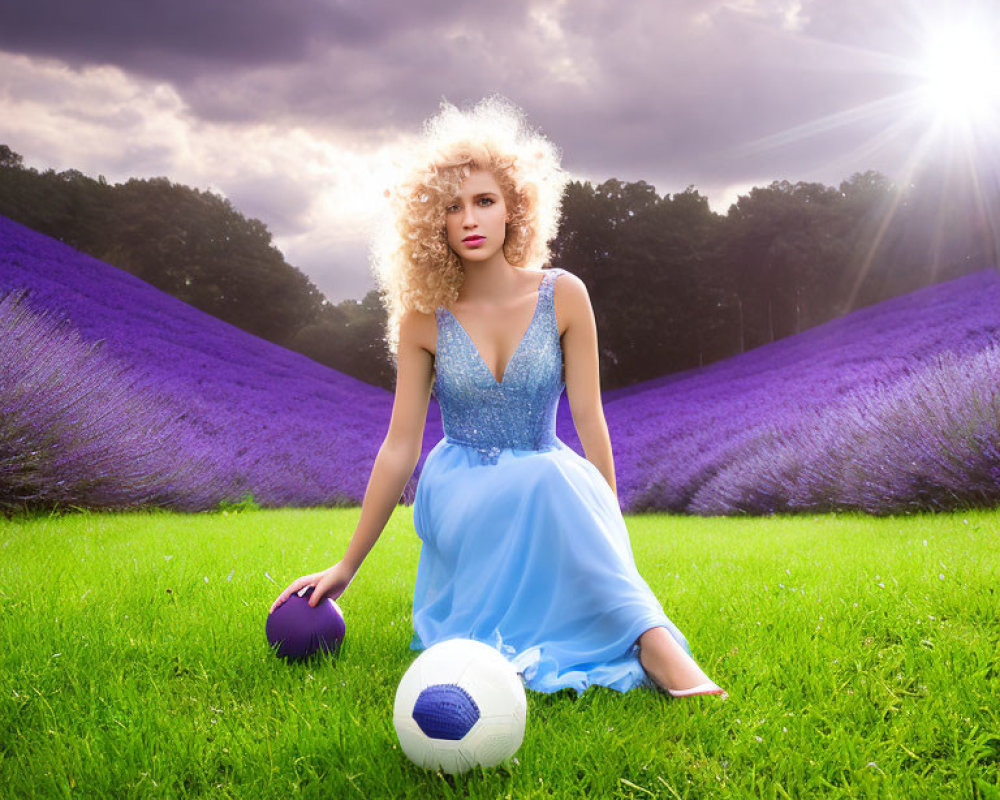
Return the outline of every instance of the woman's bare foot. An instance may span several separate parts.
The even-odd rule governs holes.
[[[640,663],[653,682],[662,690],[668,693],[694,689],[706,689],[702,693],[709,693],[715,685],[698,665],[665,628],[658,627],[647,630],[639,639],[640,651]]]

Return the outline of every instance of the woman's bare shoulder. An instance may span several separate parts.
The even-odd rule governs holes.
[[[559,268],[555,277],[553,287],[554,296],[569,296],[579,298],[583,297],[590,298],[586,285],[577,275],[570,271],[562,268]]]
[[[428,314],[412,308],[405,311],[400,319],[399,337],[402,344],[404,338],[433,355],[436,351],[437,327],[436,314],[432,312]]]
[[[590,312],[590,299],[586,286],[582,280],[569,270],[560,269],[553,286],[553,300],[560,337],[564,334],[573,321],[582,315],[587,316]]]

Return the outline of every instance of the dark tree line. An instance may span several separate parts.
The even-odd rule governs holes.
[[[598,186],[576,183],[569,186],[552,262],[580,275],[589,287],[599,327],[602,385],[608,389],[711,363],[804,330],[874,303],[997,264],[999,191],[973,179],[961,180],[949,164],[920,174],[910,186],[896,187],[878,172],[858,173],[834,188],[815,183],[777,181],[741,196],[724,217],[711,211],[705,198],[692,188],[660,198],[645,182],[627,184],[611,179]]]
[[[95,180],[75,170],[40,172],[24,167],[21,155],[0,144],[0,214],[131,273],[167,293],[248,332],[298,352],[362,380],[392,387],[393,372],[380,339],[385,316],[374,290],[361,302],[349,300],[333,306],[302,272],[285,262],[263,221],[245,218],[223,197],[158,178],[109,185],[101,175]]]
[[[706,199],[693,188],[660,197],[646,182],[570,183],[564,202],[561,228],[553,247],[552,263],[576,273],[588,284],[599,327],[602,383],[605,390],[706,364],[796,333],[866,305],[997,264],[997,186],[963,176],[953,165],[941,165],[900,188],[876,172],[858,173],[838,186],[778,181],[740,197],[725,216],[712,212]],[[285,262],[262,221],[244,218],[226,199],[157,178],[109,186],[101,175],[96,181],[74,170],[38,173],[5,145],[0,145],[0,213],[112,264],[225,321],[365,381],[392,389],[394,376],[382,339],[385,315],[374,289],[362,300],[330,304],[305,275]]]

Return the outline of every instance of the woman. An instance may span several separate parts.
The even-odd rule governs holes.
[[[391,424],[372,470],[357,529],[342,560],[328,569],[295,579],[276,599],[272,610],[292,594],[314,585],[310,605],[343,594],[387,522],[417,464],[432,386],[440,405],[445,435],[426,456],[413,505],[414,525],[422,544],[413,602],[413,650],[455,637],[478,639],[494,646],[516,664],[527,688],[543,692],[600,685],[623,691],[651,683],[674,697],[724,693],[695,663],[686,642],[637,571],[617,498],[612,453],[600,399],[596,325],[585,283],[565,269],[534,269],[544,263],[557,228],[562,194],[567,180],[550,141],[527,129],[520,111],[499,98],[489,98],[467,113],[447,104],[426,126],[426,145],[393,194],[393,227],[374,242],[373,259],[389,305],[388,339],[398,370]],[[564,387],[586,459],[555,437],[556,407]]]

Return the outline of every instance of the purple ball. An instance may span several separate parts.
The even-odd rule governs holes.
[[[314,607],[309,607],[308,600],[315,587],[308,587],[303,596],[293,594],[268,616],[266,623],[266,636],[272,648],[276,647],[276,654],[289,660],[304,659],[321,649],[328,652],[337,653],[343,640],[346,628],[344,618],[338,606],[330,597]]]

